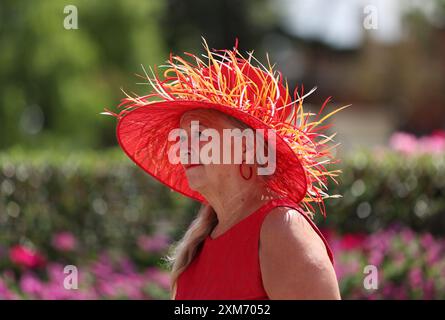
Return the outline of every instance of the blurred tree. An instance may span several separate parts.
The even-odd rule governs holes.
[[[46,0],[37,2],[5,0],[0,3],[0,149],[16,144],[22,144],[27,147],[43,146],[95,147],[114,144],[113,121],[98,114],[106,107],[114,107],[122,96],[121,87],[128,91],[136,89],[137,78],[131,75],[140,72],[140,64],[160,63],[165,56],[163,40],[160,34],[157,18],[164,9],[162,1],[121,1],[117,0],[103,1],[74,0],[69,3],[77,7],[78,15],[78,29],[64,29],[64,20],[67,15],[64,11],[65,3],[55,0]]]
[[[136,85],[137,79],[133,74],[142,74],[140,64],[149,65],[162,64],[168,56],[168,51],[179,53],[190,50],[201,50],[201,36],[205,37],[212,48],[227,48],[233,46],[238,37],[240,50],[251,50],[274,21],[272,13],[267,8],[267,0],[242,2],[230,0],[214,2],[199,0],[187,2],[174,0],[162,1],[113,0],[109,1],[74,0],[69,3],[78,9],[78,29],[64,29],[64,19],[68,14],[63,11],[67,4],[54,0],[33,2],[6,0],[0,4],[0,103],[0,148],[6,148],[18,144],[28,148],[34,146],[41,148],[51,147],[90,148],[101,147],[115,144],[113,125],[114,121],[99,115],[104,107],[114,108],[122,97],[121,86],[126,92],[141,91],[146,88]]]
[[[149,87],[137,85],[134,73],[142,74],[140,65],[159,65],[165,61],[170,51],[178,55],[184,51],[201,52],[201,36],[205,37],[211,48],[231,48],[238,37],[241,52],[255,49],[256,57],[265,63],[265,51],[271,53],[271,60],[289,81],[291,87],[303,84],[307,87],[317,86],[321,89],[306,102],[318,104],[331,94],[336,102],[345,101],[357,105],[379,106],[393,110],[399,128],[418,133],[427,133],[433,128],[443,127],[444,75],[436,70],[443,70],[445,0],[436,0],[437,10],[434,20],[419,11],[409,11],[404,23],[405,37],[399,43],[381,44],[366,36],[363,45],[353,50],[340,50],[287,33],[277,12],[281,2],[269,0],[230,0],[212,1],[198,0],[186,1],[174,0],[156,1],[120,0],[100,1],[74,0],[69,3],[78,9],[78,29],[66,30],[64,24],[66,3],[55,0],[45,0],[37,2],[5,0],[0,3],[0,149],[16,145],[46,147],[93,148],[115,145],[114,121],[98,114],[106,107],[114,108],[122,97],[121,87],[127,92],[145,93]]]
[[[201,36],[205,37],[210,46],[217,49],[222,48],[231,48],[234,44],[237,37],[241,51],[250,50],[263,38],[264,34],[270,26],[267,22],[274,21],[273,15],[268,8],[268,0],[247,1],[225,0],[217,1],[195,0],[191,1],[171,0],[167,0],[167,8],[164,12],[164,16],[161,20],[166,41],[168,48],[177,53],[193,49],[200,48]]]

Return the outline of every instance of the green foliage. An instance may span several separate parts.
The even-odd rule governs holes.
[[[375,150],[361,150],[343,159],[342,169],[343,173],[339,180],[339,185],[331,184],[333,193],[342,195],[342,198],[326,200],[327,218],[325,219],[318,217],[319,225],[343,232],[374,232],[395,223],[409,226],[417,231],[429,231],[435,234],[444,234],[445,226],[445,153],[427,154],[422,154],[407,156],[393,151],[373,149]]]
[[[174,192],[144,173],[118,150],[114,149],[98,153],[94,152],[71,153],[48,151],[25,151],[16,148],[0,154],[0,243],[8,247],[19,242],[31,242],[39,247],[49,247],[53,233],[68,230],[81,240],[85,253],[92,254],[106,248],[131,252],[139,236],[158,232],[165,233],[174,239],[178,239],[198,209],[199,204]],[[390,151],[377,153],[359,152],[344,158],[340,185],[330,185],[332,194],[342,194],[343,198],[327,200],[327,219],[318,215],[319,225],[341,233],[360,232],[375,232],[397,223],[409,226],[415,230],[427,230],[435,234],[443,234],[445,229],[444,215],[445,203],[444,191],[445,171],[445,158],[443,154],[406,157]],[[135,253],[133,259],[144,260]]]
[[[348,299],[438,299],[443,299],[445,284],[444,278],[445,270],[445,242],[443,237],[433,237],[430,233],[414,232],[408,227],[393,226],[366,236],[360,235],[351,235],[340,237],[330,236],[330,242],[336,257],[336,273],[339,280],[342,297]]]
[[[0,104],[0,149],[18,144],[28,147],[56,145],[74,148],[88,148],[115,144],[112,127],[114,122],[98,114],[106,107],[114,107],[123,96],[120,87],[129,92],[142,89],[136,86],[136,79],[133,73],[140,73],[140,64],[158,64],[165,60],[166,55],[158,26],[158,19],[163,10],[163,1],[99,1],[75,0],[68,3],[78,8],[78,29],[64,29],[64,19],[69,15],[63,11],[67,3],[55,0],[35,1],[5,1],[0,4]],[[29,118],[40,123],[31,124]]]
[[[198,205],[162,186],[139,169],[119,151],[111,150],[99,153],[89,152],[78,153],[32,152],[16,149],[0,155],[0,240],[2,246],[9,247],[17,243],[30,243],[52,254],[51,237],[58,232],[69,231],[80,240],[83,253],[79,257],[92,255],[109,248],[118,251],[131,253],[136,260],[146,260],[147,256],[141,257],[135,247],[139,236],[148,234],[163,233],[175,238],[187,227],[185,223],[195,211]]]

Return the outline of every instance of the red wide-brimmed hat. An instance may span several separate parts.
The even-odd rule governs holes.
[[[206,203],[203,196],[189,187],[183,166],[169,162],[168,152],[174,143],[167,138],[172,129],[179,128],[180,118],[184,112],[196,109],[205,109],[218,110],[243,122],[254,129],[274,129],[276,134],[276,168],[274,174],[267,180],[268,188],[292,200],[308,213],[313,213],[315,208],[310,204],[316,202],[325,216],[323,200],[334,196],[327,193],[327,177],[334,181],[340,170],[326,170],[325,166],[338,161],[333,159],[330,143],[335,134],[328,136],[323,133],[330,125],[319,126],[326,119],[346,106],[337,109],[320,119],[320,115],[329,100],[329,97],[321,107],[318,114],[303,112],[304,91],[296,89],[292,98],[280,72],[275,71],[268,61],[267,67],[256,60],[251,52],[245,57],[237,50],[237,42],[232,50],[210,50],[204,39],[205,54],[202,59],[190,53],[185,53],[186,58],[171,55],[165,66],[160,66],[164,71],[162,77],[151,69],[152,78],[145,71],[145,78],[153,90],[146,95],[125,97],[119,107],[123,109],[119,113],[105,112],[117,117],[117,139],[124,152],[139,166],[146,172],[172,189],[194,199]]]

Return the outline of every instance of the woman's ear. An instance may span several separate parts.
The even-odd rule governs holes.
[[[246,144],[245,139],[241,139],[242,143],[241,145],[242,147],[242,155],[241,159],[242,157],[242,161],[244,164],[247,160],[246,153],[247,148]]]
[[[246,163],[250,164],[254,164],[256,162],[255,159],[255,153],[256,155],[255,148],[256,143],[255,141],[255,137],[254,139],[250,139],[247,141],[245,141],[249,139],[245,139],[242,140],[243,152],[243,159]]]

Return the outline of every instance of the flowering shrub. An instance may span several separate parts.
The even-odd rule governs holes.
[[[10,249],[10,258],[13,263],[20,267],[29,268],[37,268],[43,266],[45,262],[45,258],[38,253],[31,249],[20,245],[16,245]]]
[[[392,135],[390,139],[390,145],[393,149],[405,154],[410,155],[425,153],[441,153],[445,152],[445,131],[441,130],[435,130],[431,135],[418,138],[412,134],[407,133],[403,132],[397,132]]]
[[[0,277],[0,299],[168,299],[169,274],[155,267],[150,267],[138,272],[129,260],[123,259],[116,265],[105,256],[95,262],[84,266],[79,266],[78,277],[79,288],[68,289],[63,286],[66,275],[64,271],[64,265],[52,262],[45,266],[45,275],[42,276],[31,270],[27,270],[19,276],[15,275],[11,270],[4,270]]]
[[[395,226],[369,235],[361,234],[350,234],[340,235],[329,230],[322,230],[334,251],[336,273],[338,278],[343,299],[445,299],[445,238],[435,238],[428,233],[418,235],[407,227]],[[25,264],[20,260],[10,258],[11,267],[0,271],[0,299],[169,299],[169,273],[155,264],[142,267],[124,255],[104,252],[95,259],[78,266],[78,289],[66,289],[64,285],[67,275],[64,271],[64,264],[54,261],[43,264],[36,268],[34,264]],[[377,289],[366,289],[364,285],[365,276],[364,269],[369,265],[377,267]],[[149,253],[156,256],[158,262],[166,252],[165,237],[156,236],[151,238],[145,235],[144,240],[151,244],[162,239],[162,248],[156,244]],[[14,269],[14,266],[20,266],[19,270]],[[147,250],[144,243],[142,250]]]
[[[317,217],[318,224],[323,227],[328,227],[346,233],[375,232],[386,228],[395,223],[400,223],[420,232],[430,232],[435,235],[445,235],[445,131],[436,131],[433,135],[417,138],[410,134],[399,132],[394,134],[390,140],[390,147],[377,147],[358,150],[352,154],[343,158],[341,168],[343,172],[340,177],[338,186],[334,184],[329,185],[331,190],[343,197],[326,201],[327,218]]]
[[[77,241],[73,234],[65,231],[66,232],[60,232],[54,235],[52,239],[52,244],[57,250],[62,251],[72,251],[76,249],[77,245]]]
[[[67,284],[67,280],[71,280],[73,275],[66,271],[67,262],[63,263],[56,261],[46,262],[38,252],[21,245],[17,245],[10,249],[9,266],[0,271],[0,299],[146,299],[169,299],[169,273],[158,266],[154,265],[137,266],[135,262],[124,255],[111,252],[103,252],[95,260],[85,261],[82,265],[76,266],[75,281],[75,287],[72,282]],[[54,239],[63,241],[54,241],[53,246],[62,253],[69,251],[73,255],[77,254],[73,245],[77,240],[67,232],[55,235]],[[150,252],[157,260],[161,258],[160,254],[165,253],[166,247],[161,248],[157,245],[156,252]],[[152,239],[146,235],[145,240],[155,242],[157,238]],[[63,260],[65,256],[60,256],[58,260]]]
[[[331,232],[325,233],[336,257],[336,272],[341,287],[342,297],[346,299],[445,299],[445,238],[434,238],[430,233],[417,234],[408,228],[400,226],[394,226],[384,230],[368,235],[358,234],[336,235]],[[366,289],[364,285],[365,278],[368,274],[363,272],[368,264],[376,267],[378,278],[377,289]]]

